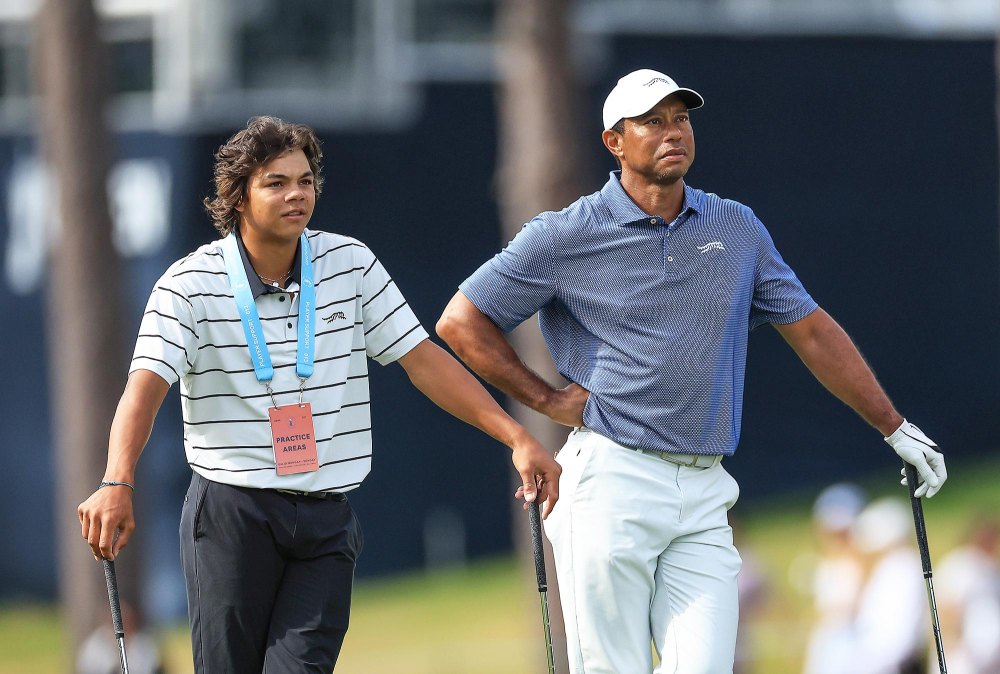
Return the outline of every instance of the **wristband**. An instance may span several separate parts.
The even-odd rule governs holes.
[[[135,489],[134,485],[130,483],[122,481],[101,481],[99,485],[98,489],[110,486],[126,486],[134,493]]]

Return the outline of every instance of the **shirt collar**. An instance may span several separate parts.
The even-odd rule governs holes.
[[[613,220],[622,226],[640,223],[648,223],[652,216],[642,211],[628,195],[620,184],[620,171],[611,171],[608,181],[601,191],[601,195],[611,214]],[[689,209],[699,214],[702,210],[702,193],[698,190],[692,188],[684,184],[684,198],[680,214],[685,214]]]
[[[238,228],[235,230],[238,248],[242,259],[252,294],[255,299],[264,294],[270,293],[289,292],[284,288],[278,288],[265,284],[257,274],[249,259]],[[301,265],[301,242],[298,242],[293,260],[289,282],[301,283],[300,275]]]

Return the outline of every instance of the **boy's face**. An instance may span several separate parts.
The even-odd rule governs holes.
[[[258,168],[249,178],[245,197],[236,208],[240,215],[240,231],[244,239],[251,238],[264,243],[289,243],[297,240],[311,219],[315,204],[314,176],[304,152],[300,148],[281,155]]]

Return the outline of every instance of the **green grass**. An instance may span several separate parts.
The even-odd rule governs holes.
[[[28,672],[36,672],[40,674],[63,672],[68,670],[62,658],[65,650],[56,609],[52,607],[45,607],[30,605],[22,605],[14,607],[0,606],[0,674],[24,674]]]
[[[512,558],[475,563],[468,568],[408,574],[393,578],[361,582],[356,590],[351,624],[337,674],[378,674],[402,671],[412,674],[486,674],[544,670],[544,662],[538,601],[532,570],[519,567]],[[813,493],[789,496],[755,507],[738,506],[741,550],[755,558],[768,576],[768,593],[748,629],[751,646],[758,659],[757,674],[791,674],[799,672],[809,624],[809,600],[798,587],[814,546],[809,518]],[[928,533],[934,560],[959,543],[971,519],[981,513],[998,511],[1000,496],[995,477],[1000,473],[1000,459],[967,464],[954,463],[947,487],[925,506]],[[22,605],[0,607],[0,674],[54,674],[70,671],[55,608]],[[192,673],[186,625],[161,634],[170,674]],[[878,490],[866,482],[870,496],[906,493],[880,477]]]
[[[337,672],[373,674],[403,671],[413,674],[428,672],[497,674],[532,670],[532,662],[544,661],[537,594],[531,577],[524,576],[512,557],[478,563],[467,568],[412,574],[385,580],[358,583],[355,594],[351,625]],[[55,607],[21,606],[0,607],[0,674],[55,674],[69,671]],[[170,674],[193,673],[187,627],[181,626],[161,634],[165,660]]]
[[[362,673],[369,672],[447,673],[472,672],[487,674],[532,670],[532,662],[544,662],[538,600],[532,578],[524,577],[512,558],[478,565],[468,569],[438,572],[360,586],[356,596],[355,609],[338,671]]]

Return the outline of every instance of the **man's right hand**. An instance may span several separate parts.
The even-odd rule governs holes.
[[[529,434],[525,433],[525,436],[513,445],[512,460],[515,468],[521,476],[522,485],[518,488],[514,498],[525,500],[524,509],[528,507],[528,502],[535,501],[542,505],[541,512],[543,520],[551,513],[559,497],[559,479],[563,468],[555,461],[553,456]]]
[[[100,488],[78,507],[78,514],[82,527],[83,538],[87,541],[96,560],[114,560],[120,550],[125,547],[135,527],[132,502],[132,490],[126,486],[117,485]]]
[[[584,425],[583,418],[583,412],[590,395],[589,391],[576,383],[572,383],[564,388],[555,390],[547,402],[546,408],[542,411],[552,420],[564,425],[574,427],[580,427]]]

